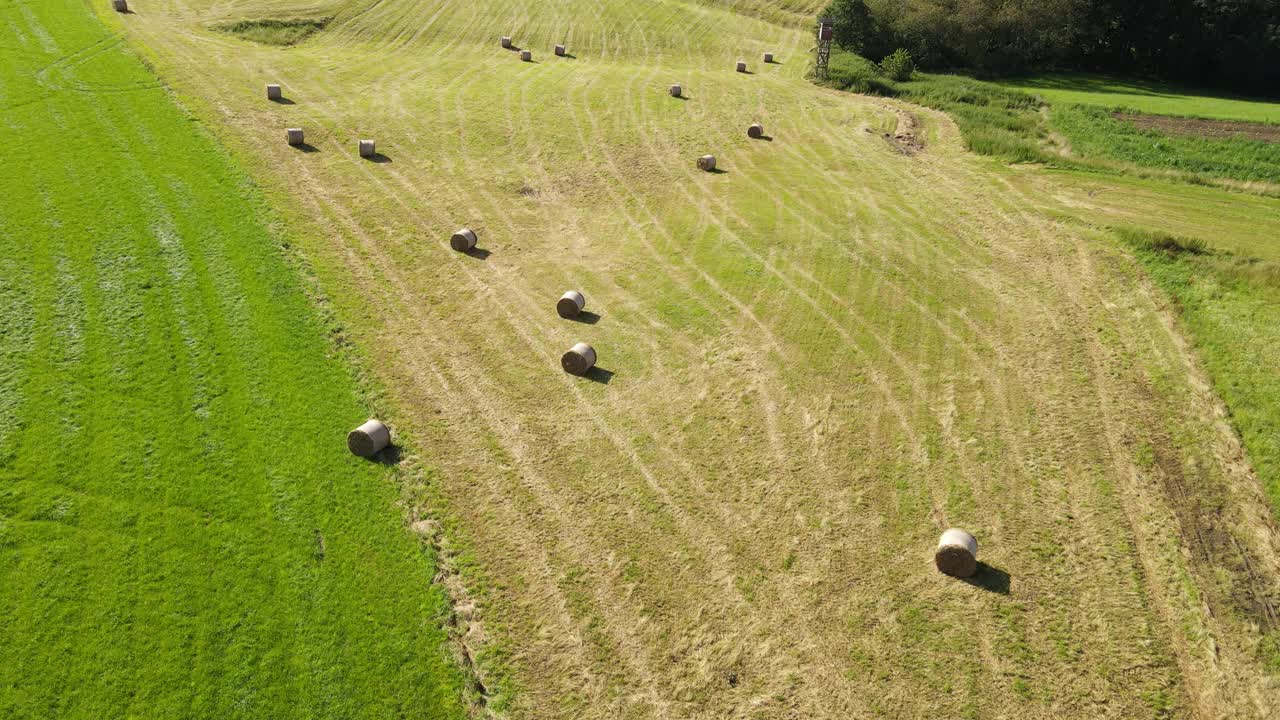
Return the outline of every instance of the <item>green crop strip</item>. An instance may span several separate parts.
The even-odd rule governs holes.
[[[434,559],[403,527],[393,470],[354,459],[344,451],[343,431],[367,417],[348,369],[336,354],[295,270],[262,219],[267,209],[239,170],[90,9],[78,0],[0,5],[0,121],[5,125],[0,213],[0,718],[444,718],[461,716],[461,678],[445,647],[446,600],[432,582]]]

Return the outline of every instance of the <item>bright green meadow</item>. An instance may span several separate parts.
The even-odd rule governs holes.
[[[460,678],[444,642],[444,603],[428,550],[406,530],[397,504],[399,469],[357,460],[346,452],[343,434],[369,411],[317,310],[254,188],[203,128],[180,109],[145,66],[87,4],[76,0],[0,4],[0,114],[5,130],[0,212],[0,717],[12,719],[192,718],[446,718],[460,716]]]
[[[1014,80],[1001,80],[998,85],[1011,89],[1033,93],[1053,105],[1083,105],[1114,109],[1122,108],[1149,114],[1269,123],[1280,123],[1280,103],[1265,99],[1224,97],[1191,89],[1173,87],[1166,83],[1090,75],[1068,74],[1050,74]]]

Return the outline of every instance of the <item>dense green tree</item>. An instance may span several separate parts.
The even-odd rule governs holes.
[[[842,46],[878,61],[900,47],[907,49],[924,69],[964,68],[981,73],[1006,73],[1048,68],[1103,70],[1112,72],[1150,74],[1179,81],[1243,88],[1267,94],[1280,94],[1280,0],[834,0],[826,11],[836,22],[836,41]]]

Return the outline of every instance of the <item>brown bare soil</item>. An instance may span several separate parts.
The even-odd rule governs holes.
[[[1212,138],[1242,138],[1270,143],[1280,142],[1280,125],[1239,121],[1218,120],[1174,117],[1120,112],[1115,112],[1111,114],[1116,119],[1131,122],[1141,129],[1158,131],[1171,134]]]

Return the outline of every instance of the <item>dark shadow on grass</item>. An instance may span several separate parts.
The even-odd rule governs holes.
[[[558,56],[563,58],[570,59],[577,59],[577,56],[571,53],[566,52],[565,54]]]
[[[739,74],[749,75],[753,75],[756,74],[752,71],[748,70],[742,70],[744,71],[739,71],[738,70]]]
[[[769,135],[763,135],[756,139],[758,139],[767,142],[773,142],[774,140],[773,136]]]
[[[282,105],[295,105],[296,103],[290,99],[285,97],[278,98],[274,98],[269,100],[275,104]]]
[[[682,101],[686,101],[691,100],[689,96],[685,94],[683,94],[679,96],[672,96],[673,98],[674,99]]]
[[[961,579],[967,584],[987,591],[1002,595],[1010,595],[1011,577],[1006,571],[979,561],[974,576]]]
[[[705,171],[711,174],[729,174],[727,170],[717,167],[707,171]]]
[[[575,317],[569,318],[576,322],[591,325],[597,324],[601,318],[601,316],[593,312],[583,310]]]
[[[314,153],[319,152],[319,148],[308,143],[304,143],[306,142],[300,144],[293,147],[299,151],[305,153]]]
[[[476,247],[463,252],[468,256],[482,261],[487,259],[492,253],[491,251]]]
[[[370,460],[384,466],[396,466],[401,463],[403,454],[400,447],[392,445],[375,454]]]
[[[1067,73],[1009,79],[1025,84],[1024,91],[1040,89],[1078,91],[1102,94],[1126,94],[1168,98],[1187,96],[1198,96],[1207,98],[1253,102],[1275,102],[1276,98],[1273,94],[1262,93],[1255,95],[1237,93],[1221,89],[1198,87],[1194,85],[1148,78],[1098,75],[1086,73],[1075,75]]]
[[[375,152],[373,155],[362,158],[375,164],[385,164],[393,162],[391,158],[379,152]]]
[[[610,383],[616,373],[609,370],[598,367],[592,367],[583,377],[597,383],[606,385]]]
[[[513,52],[518,52],[523,51],[521,47],[517,46],[513,44],[509,47],[505,49],[507,49]]]

